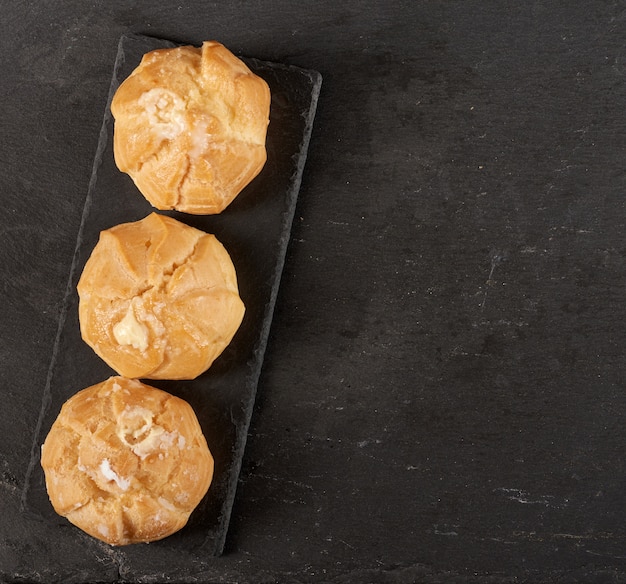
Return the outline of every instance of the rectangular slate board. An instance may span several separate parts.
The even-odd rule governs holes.
[[[165,213],[190,225],[216,235],[230,253],[237,272],[241,296],[246,306],[245,317],[231,344],[206,373],[192,381],[146,381],[188,401],[195,410],[215,459],[215,475],[207,496],[193,513],[187,526],[163,541],[119,548],[120,561],[141,573],[143,566],[153,573],[174,568],[185,555],[220,555],[223,550],[279,284],[321,84],[321,75],[315,71],[243,58],[249,68],[268,82],[272,96],[267,142],[268,159],[264,169],[221,215],[200,216],[171,212]],[[106,545],[90,540],[53,511],[48,499],[40,463],[40,447],[64,402],[76,392],[115,374],[80,338],[76,284],[101,231],[120,223],[142,219],[154,210],[135,187],[131,179],[116,168],[112,151],[113,121],[110,112],[110,101],[119,84],[132,72],[146,52],[176,45],[166,40],[128,34],[121,38],[71,271],[46,385],[42,390],[42,408],[22,499],[22,508],[58,525],[58,529],[72,529],[91,545]]]

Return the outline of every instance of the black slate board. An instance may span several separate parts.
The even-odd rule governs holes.
[[[222,214],[215,216],[197,216],[171,212],[165,213],[188,224],[216,235],[230,253],[237,270],[240,293],[246,306],[244,321],[231,344],[207,373],[192,381],[146,381],[188,401],[196,412],[216,462],[214,479],[208,494],[192,515],[187,527],[159,543],[121,547],[125,564],[132,563],[139,574],[143,568],[158,572],[172,568],[188,553],[220,555],[223,550],[247,435],[294,213],[321,83],[321,75],[314,71],[243,58],[249,67],[269,83],[272,97],[267,143],[268,161],[261,173]],[[176,45],[166,40],[129,34],[121,38],[71,272],[46,386],[42,391],[42,408],[22,499],[24,512],[34,513],[62,528],[74,529],[79,537],[87,537],[54,512],[49,502],[39,461],[40,447],[63,402],[82,388],[104,380],[114,373],[80,338],[77,308],[76,283],[101,231],[117,224],[141,219],[154,210],[138,191],[128,176],[115,167],[112,148],[113,122],[110,112],[110,101],[120,82],[130,74],[147,51]]]

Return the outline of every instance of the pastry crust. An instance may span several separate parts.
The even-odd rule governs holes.
[[[182,223],[168,216],[153,213],[142,220],[118,225],[101,233],[100,238],[85,266],[78,284],[80,329],[82,337],[104,361],[120,375],[131,378],[162,379],[193,379],[208,369],[231,341],[242,321],[245,309],[239,294],[235,269],[228,253],[216,237]]]
[[[45,474],[46,486],[50,500],[56,512],[90,535],[112,545],[122,545],[162,539],[181,529],[207,492],[213,477],[214,462],[197,419],[190,405],[182,399],[134,380],[112,376],[107,380],[78,392],[64,404],[42,447],[41,464]]]
[[[110,107],[114,118],[114,156],[118,168],[131,176],[137,187],[153,206],[162,210],[174,209],[192,214],[213,214],[222,212],[249,182],[261,171],[267,157],[265,144],[270,111],[270,91],[266,82],[250,71],[244,63],[218,42],[208,40],[199,48],[190,46],[156,50],[146,54],[140,64],[116,91]]]

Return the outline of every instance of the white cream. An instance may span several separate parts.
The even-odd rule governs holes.
[[[193,161],[205,153],[211,141],[212,135],[208,131],[208,126],[206,122],[199,122],[190,130],[191,148],[188,153]]]
[[[125,315],[113,328],[113,334],[116,341],[121,345],[130,346],[141,351],[146,351],[148,344],[149,330],[147,326],[138,320],[135,314],[134,303],[131,302]]]
[[[145,438],[131,446],[133,453],[143,459],[145,458],[159,448],[161,441],[161,436],[164,432],[163,428],[159,426],[153,426]]]
[[[118,422],[118,436],[131,450],[137,456],[142,459],[159,450],[167,450],[177,441],[179,445],[181,436],[176,432],[168,432],[162,426],[154,424],[152,412],[146,408],[137,406],[126,408],[120,415]]]
[[[116,483],[119,488],[123,491],[127,491],[130,485],[130,480],[125,479],[114,472],[110,465],[109,460],[105,458],[100,465],[100,470],[102,474],[108,481],[112,481]]]
[[[185,105],[182,99],[172,92],[161,88],[154,88],[140,95],[138,103],[145,111],[149,122],[157,136],[163,139],[171,140],[175,138],[184,131],[187,127],[185,120]]]

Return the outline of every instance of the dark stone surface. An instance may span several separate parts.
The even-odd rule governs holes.
[[[0,343],[4,399],[0,414],[0,575],[8,582],[389,582],[626,582],[624,371],[626,265],[625,194],[626,18],[622,2],[373,2],[231,2],[191,3],[53,0],[35,5],[17,2],[3,5],[0,167],[3,285]],[[119,37],[127,31],[192,43],[215,37],[238,53],[320,71],[324,80],[224,555],[163,567],[161,576],[139,571],[124,555],[23,513],[19,504],[34,430],[67,281]]]

